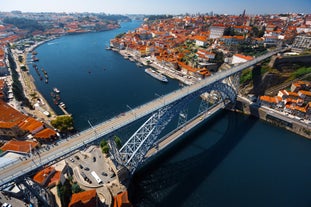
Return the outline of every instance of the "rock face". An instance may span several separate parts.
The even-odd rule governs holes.
[[[292,73],[302,66],[311,66],[311,55],[307,56],[287,57],[273,57],[270,62],[268,66],[273,65],[273,72],[270,71],[263,74],[261,72],[261,66],[259,65],[255,66],[252,70],[252,81],[246,85],[241,87],[241,94],[247,94],[251,93],[257,96],[264,95],[276,95],[277,91],[283,89],[287,87],[291,84],[291,81],[287,81],[290,77]]]

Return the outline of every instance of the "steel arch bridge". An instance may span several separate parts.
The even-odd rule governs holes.
[[[160,134],[163,130],[170,122],[173,118],[181,113],[188,106],[190,102],[204,93],[213,91],[217,91],[220,95],[222,102],[228,100],[232,103],[235,103],[237,94],[234,88],[228,84],[224,83],[224,81],[218,81],[214,83],[206,86],[198,90],[188,94],[182,98],[159,109],[159,110],[152,114],[150,118],[133,134],[118,152],[117,155],[114,156],[120,164],[125,165],[132,173],[144,160],[144,158],[149,149],[159,140]],[[203,113],[200,110],[199,113]]]

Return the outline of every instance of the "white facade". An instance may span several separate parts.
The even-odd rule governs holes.
[[[209,38],[211,39],[215,39],[220,38],[222,37],[225,29],[225,27],[219,26],[211,26],[210,29],[210,34]]]

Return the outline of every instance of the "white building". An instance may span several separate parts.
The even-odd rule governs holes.
[[[253,59],[254,58],[250,56],[246,56],[241,54],[237,54],[233,55],[232,59],[232,63],[233,65],[243,63],[249,61]]]
[[[225,28],[223,25],[214,25],[210,27],[210,34],[209,38],[211,39],[215,39],[220,38],[223,36]]]

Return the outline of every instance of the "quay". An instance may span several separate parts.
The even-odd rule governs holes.
[[[174,69],[169,68],[168,66],[164,66],[156,62],[152,61],[152,63],[148,64],[146,62],[144,59],[145,58],[138,57],[140,58],[137,57],[129,51],[125,50],[120,50],[116,49],[113,51],[115,51],[122,55],[125,59],[129,59],[129,55],[130,56],[132,61],[135,61],[147,67],[151,67],[155,69],[164,75],[170,77],[171,79],[175,79],[180,81],[181,82],[186,85],[191,85],[198,81],[197,80],[196,78],[192,77],[190,79],[186,77],[186,75],[181,73],[181,72]]]
[[[260,106],[256,103],[251,102],[251,101],[244,97],[238,96],[237,101],[237,111],[241,112],[245,114],[254,116],[260,119],[268,122],[272,124],[280,127],[297,134],[306,138],[311,139],[311,125],[303,122],[295,117],[291,115],[286,114],[285,112],[281,112],[277,110],[263,106]]]

